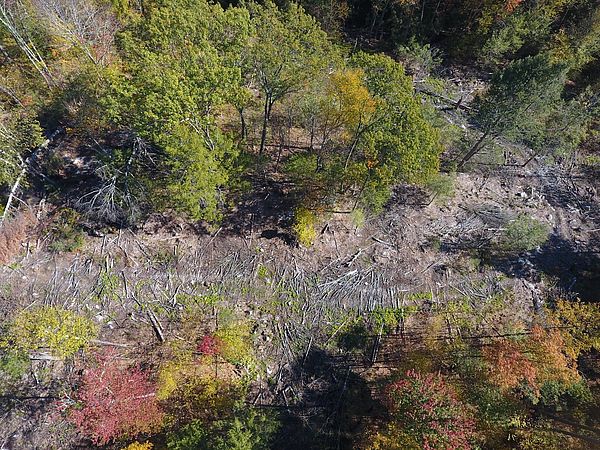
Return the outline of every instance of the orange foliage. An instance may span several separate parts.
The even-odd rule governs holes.
[[[524,0],[508,0],[505,5],[504,7],[505,11],[510,13],[514,11],[522,2]]]
[[[0,227],[0,264],[8,264],[17,254],[21,248],[21,243],[27,238],[28,232],[33,225],[36,219],[34,215],[30,213],[20,213],[11,220],[3,222],[5,223]]]
[[[562,334],[558,329],[547,330],[539,326],[534,326],[528,338],[518,342],[506,339],[498,340],[482,350],[483,356],[488,365],[488,370],[491,381],[502,389],[509,390],[517,387],[523,382],[537,392],[542,384],[552,381],[570,384],[578,381],[580,377],[576,368],[576,360],[565,353],[566,345]]]
[[[494,384],[498,385],[501,389],[508,390],[517,387],[521,382],[525,382],[537,391],[537,369],[533,364],[523,353],[517,343],[506,339],[502,339],[483,349],[483,356],[489,365],[490,378]]]
[[[479,11],[480,15],[477,20],[480,31],[486,33],[491,29],[493,25],[499,21],[506,19],[509,16],[519,7],[523,0],[469,0],[464,3],[463,7],[465,10],[470,12]]]
[[[565,354],[566,345],[561,331],[556,329],[552,330],[546,330],[539,326],[534,326],[530,337],[527,342],[527,349],[531,357],[538,369],[538,382],[543,383],[546,381],[560,381],[566,383],[573,383],[579,379],[579,375],[577,371],[575,359]]]

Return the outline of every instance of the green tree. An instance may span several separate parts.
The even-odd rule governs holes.
[[[505,251],[512,252],[522,252],[532,250],[539,246],[543,245],[548,239],[550,231],[549,227],[543,223],[526,215],[521,215],[509,223],[504,234],[501,239],[500,248]]]
[[[203,137],[188,127],[179,125],[174,127],[173,133],[159,140],[163,146],[166,157],[165,165],[167,170],[164,189],[157,187],[160,200],[164,205],[186,213],[190,218],[195,220],[204,219],[210,222],[216,222],[221,218],[220,210],[225,200],[225,194],[221,189],[229,183],[231,167],[238,152],[231,140],[217,129],[214,130],[209,146]]]
[[[303,0],[299,2],[306,10],[310,15],[316,18],[326,32],[330,35],[338,37],[343,30],[344,23],[348,17],[351,9],[347,0]]]
[[[218,220],[218,209],[228,177],[231,162],[237,153],[230,141],[218,128],[216,117],[225,105],[236,102],[243,91],[240,65],[241,51],[247,44],[250,17],[244,8],[231,8],[227,10],[203,0],[165,0],[152,2],[146,8],[142,19],[136,21],[121,35],[120,43],[127,76],[113,77],[113,94],[104,101],[118,106],[111,109],[115,118],[122,126],[131,127],[143,138],[162,149],[160,162],[161,174],[151,186],[161,200],[158,204],[185,212],[194,219]]]
[[[259,153],[263,153],[266,145],[268,128],[274,104],[293,92],[297,92],[313,79],[322,77],[334,57],[333,48],[325,32],[321,30],[317,22],[295,3],[290,3],[287,8],[280,9],[273,2],[269,1],[262,5],[250,2],[249,9],[251,16],[252,37],[245,55],[245,65],[250,77],[260,90],[263,97],[263,105],[260,146]]]
[[[424,183],[438,172],[441,149],[438,132],[426,119],[422,105],[415,95],[410,77],[406,76],[402,66],[385,55],[359,52],[350,59],[350,67],[332,72],[325,80],[321,88],[306,96],[314,95],[315,99],[309,102],[308,113],[303,122],[311,132],[311,147],[307,152],[294,154],[286,165],[287,171],[300,189],[304,205],[314,208],[333,203],[342,195],[354,199],[354,208],[360,202],[373,209],[381,208],[389,196],[391,187],[399,182]]]
[[[21,114],[17,111],[6,112],[1,110],[0,111],[0,185],[7,185],[11,186],[15,182],[26,165],[25,161],[30,151],[42,143],[42,131],[38,122],[29,116]]]
[[[364,195],[366,201],[376,206],[382,204],[387,198],[390,186],[399,182],[424,183],[439,170],[439,160],[442,148],[439,142],[439,134],[426,120],[418,97],[414,96],[414,91],[410,77],[406,76],[402,66],[387,56],[379,54],[373,55],[358,53],[352,58],[351,65],[362,68],[365,74],[365,83],[377,105],[376,111],[368,124],[361,129],[347,152],[345,159],[346,175],[349,182],[359,184],[359,195]]]
[[[586,0],[570,5],[569,14],[565,14],[562,20],[566,22],[553,37],[552,41],[548,44],[555,58],[568,61],[573,71],[579,70],[587,64],[598,60],[598,52],[600,49],[600,4],[591,0]]]
[[[30,3],[19,0],[15,0],[9,2],[5,1],[0,4],[0,32],[6,32],[12,39],[22,55],[24,55],[30,64],[41,77],[49,88],[55,87],[57,83],[54,75],[49,68],[48,57],[48,45],[50,38],[47,32],[44,28],[44,24],[37,20],[32,10]]]
[[[248,33],[248,14],[243,8],[233,8],[225,11],[218,5],[212,5],[203,0],[164,0],[150,3],[142,20],[135,23],[120,37],[126,71],[131,75],[131,82],[120,89],[128,102],[123,107],[132,111],[126,119],[143,137],[155,140],[172,131],[175,125],[184,124],[203,136],[208,143],[211,139],[218,108],[234,98],[237,90],[241,89],[241,73],[239,65],[235,65],[235,57],[247,43]]]
[[[2,209],[2,214],[0,221],[0,226],[9,213],[13,201],[23,181],[26,181],[30,166],[37,158],[43,142],[42,131],[38,121],[29,113],[20,109],[13,110],[6,115],[0,106],[0,187],[9,187],[9,192],[6,204]]]
[[[232,418],[220,420],[209,424],[198,421],[194,421],[168,436],[167,446],[168,450],[267,450],[271,448],[271,444],[275,433],[279,427],[276,417],[263,413],[256,412],[255,409],[238,407]]]
[[[532,155],[525,164],[538,155],[543,154],[551,156],[567,156],[577,149],[589,132],[589,127],[600,110],[600,97],[589,87],[573,98],[558,100],[554,109],[546,117],[542,117],[543,123],[526,136],[525,143],[533,150]]]
[[[361,68],[347,68],[337,70],[317,81],[299,95],[290,99],[290,103],[299,104],[299,124],[310,134],[308,151],[291,155],[286,164],[286,170],[294,182],[303,199],[304,206],[317,207],[335,200],[335,195],[338,191],[343,162],[342,156],[345,149],[354,149],[358,144],[361,136],[374,117],[378,104],[365,85],[365,75]],[[298,214],[297,218],[309,216]],[[300,239],[307,242],[313,239]]]
[[[555,111],[560,99],[566,77],[567,69],[566,65],[553,62],[546,53],[515,61],[494,76],[487,92],[476,103],[477,111],[472,118],[479,126],[482,134],[477,141],[462,158],[458,164],[459,169],[463,166],[495,138],[501,136],[511,140],[525,141],[541,134],[545,135],[549,116]]]

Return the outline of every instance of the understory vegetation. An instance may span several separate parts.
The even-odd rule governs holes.
[[[3,0],[0,4],[0,404],[0,448],[98,448],[136,450],[399,449],[600,449],[600,262],[598,176],[600,168],[600,6],[596,0],[332,0],[264,1],[152,0]]]

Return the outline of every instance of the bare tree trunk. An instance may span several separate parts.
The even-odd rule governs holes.
[[[23,167],[11,189],[1,218],[0,219],[0,226],[3,224],[6,218],[11,207],[17,191],[24,176],[26,172],[26,164],[24,162]]]
[[[484,141],[488,136],[490,132],[489,130],[486,130],[475,144],[471,148],[458,164],[457,168],[460,169],[485,146],[482,145]]]
[[[118,26],[118,22],[107,5],[89,0],[31,0],[39,15],[45,18],[49,27],[53,28],[53,33],[57,34],[79,48],[94,65],[102,64],[106,57],[110,53]]]
[[[3,56],[10,61],[12,61],[12,59],[3,46],[0,43],[0,54],[1,52]]]
[[[10,209],[15,198],[16,198],[16,194],[24,177],[29,169],[32,163],[36,160],[38,156],[41,151],[46,149],[55,136],[58,134],[59,130],[56,130],[50,137],[34,150],[32,154],[23,162],[21,170],[11,189],[10,193],[1,218],[0,219],[0,225],[2,225],[8,215]]]
[[[273,104],[272,95],[270,93],[266,95],[264,107],[263,117],[263,121],[261,135],[261,139],[259,151],[259,155],[263,154],[266,142],[267,131],[268,123],[270,118],[272,106]]]
[[[23,104],[17,96],[9,89],[3,86],[0,86],[0,91],[4,93],[9,97],[19,106],[23,107]]]
[[[3,25],[14,39],[21,51],[23,51],[34,67],[42,77],[49,87],[55,87],[55,82],[44,60],[31,40],[26,38],[20,31],[13,11],[10,10],[4,1],[0,6],[0,25]],[[27,14],[23,5],[18,2],[15,2],[16,8],[21,7],[21,13],[25,15]]]
[[[358,144],[362,131],[358,130],[357,131],[356,135],[352,143],[346,158],[344,166],[344,171],[346,171],[351,158]]]
[[[520,166],[522,167],[526,167],[534,158],[538,156],[538,152],[534,152],[532,156],[526,161]]]
[[[361,187],[358,193],[352,208],[352,211],[356,210],[357,207],[361,197],[364,191],[371,176],[371,172],[369,170],[369,172],[365,178]]]
[[[245,119],[244,114],[244,109],[242,108],[238,108],[238,111],[240,119],[240,127],[241,140],[245,140],[247,136],[247,131]]]
[[[371,35],[374,31],[375,25],[376,25],[377,17],[377,13],[375,10],[373,14],[373,19],[371,23],[370,30]]]
[[[310,141],[309,148],[310,146],[310,151],[313,151],[314,146],[315,130],[315,120],[314,116],[312,117],[311,117],[310,136]]]

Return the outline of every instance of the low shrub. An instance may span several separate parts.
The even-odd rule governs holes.
[[[294,233],[299,243],[307,248],[312,245],[316,237],[316,229],[315,229],[317,218],[313,212],[303,207],[300,207],[295,211],[293,229]]]
[[[528,216],[523,214],[518,216],[515,220],[510,223],[500,241],[500,249],[509,252],[522,252],[532,250],[539,246],[543,245],[548,239],[550,232],[549,227],[541,222]]]
[[[0,359],[0,394],[3,394],[17,383],[23,376],[29,367],[30,363],[28,356],[22,352],[8,351]]]
[[[352,223],[353,226],[357,229],[361,229],[364,225],[366,221],[366,215],[364,210],[360,208],[355,208],[351,213],[350,215]]]
[[[68,412],[69,418],[81,434],[97,445],[104,445],[117,439],[134,437],[140,434],[158,431],[162,427],[163,415],[156,397],[156,385],[150,381],[147,373],[137,368],[124,367],[117,359],[117,355],[112,349],[95,355],[95,362],[84,371],[79,388],[75,395],[76,404]]]
[[[91,320],[75,313],[58,307],[44,306],[21,311],[14,319],[9,327],[4,344],[15,350],[25,352],[43,350],[48,350],[54,355],[65,358],[88,346],[90,340],[97,336],[97,329]]]
[[[51,241],[48,247],[50,251],[57,253],[63,253],[74,252],[82,248],[84,244],[85,234],[79,224],[79,214],[74,210],[70,208],[63,208],[58,212],[53,221],[50,230],[50,237]]]
[[[239,365],[250,366],[254,363],[253,350],[253,346],[250,327],[247,323],[239,322],[234,322],[218,329],[214,336],[219,344],[219,355],[232,364]]]
[[[422,45],[413,38],[407,45],[398,46],[395,52],[397,56],[405,65],[407,72],[420,78],[427,77],[441,65],[442,57],[440,50],[427,44]]]
[[[426,183],[426,187],[433,195],[432,201],[435,200],[444,201],[450,199],[454,195],[456,176],[455,178],[455,174],[444,174],[440,173],[430,178]]]
[[[149,442],[141,443],[140,444],[137,440],[121,450],[152,450],[153,446],[153,444]]]

